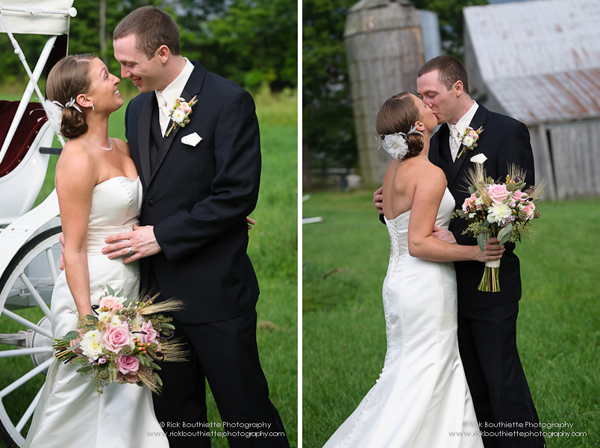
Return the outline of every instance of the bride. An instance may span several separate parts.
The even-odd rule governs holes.
[[[46,89],[46,97],[62,108],[61,134],[68,139],[57,164],[55,183],[58,196],[65,244],[64,253],[65,268],[56,282],[51,301],[53,338],[59,338],[77,327],[78,318],[92,314],[92,305],[97,304],[101,293],[100,285],[110,286],[117,291],[123,289],[126,297],[138,297],[139,279],[137,263],[125,264],[119,259],[109,259],[100,252],[106,236],[130,231],[137,221],[142,201],[142,187],[125,141],[108,137],[108,121],[110,114],[124,105],[117,87],[120,79],[109,73],[103,62],[92,55],[64,57],[49,73]],[[91,448],[100,446],[166,448],[169,444],[155,416],[150,390],[133,384],[109,384],[99,396],[91,379],[77,374],[77,366],[55,361],[48,370],[46,382],[24,447]]]
[[[383,181],[383,209],[391,243],[391,253],[387,274],[383,286],[383,301],[386,324],[387,352],[380,378],[353,413],[331,437],[324,447],[421,448],[483,447],[472,402],[457,346],[457,294],[455,273],[452,261],[474,260],[483,262],[500,259],[504,250],[495,239],[490,241],[482,253],[478,246],[464,246],[446,243],[432,236],[433,225],[447,228],[456,203],[447,188],[444,172],[427,160],[430,136],[438,122],[432,111],[420,98],[408,93],[401,93],[386,101],[377,115],[376,128],[383,141],[382,145],[394,158],[389,165]]]

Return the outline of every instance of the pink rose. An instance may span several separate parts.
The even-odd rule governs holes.
[[[191,113],[192,109],[189,105],[188,103],[182,103],[181,105],[181,109],[186,115],[190,113]]]
[[[139,360],[137,357],[130,355],[118,356],[115,361],[118,371],[124,375],[132,374],[136,374],[139,369]]]
[[[519,191],[515,191],[513,197],[513,201],[516,203],[523,202],[527,199],[528,195],[525,193]]]
[[[488,187],[488,192],[491,199],[493,203],[497,205],[503,202],[503,200],[507,197],[509,193],[504,185],[493,184]]]
[[[151,321],[145,321],[142,326],[140,332],[136,334],[139,340],[143,343],[154,343],[159,333],[153,328]]]
[[[476,206],[477,195],[474,192],[471,196],[465,199],[462,206],[462,209],[464,213],[468,213],[472,211]]]
[[[109,325],[106,330],[102,337],[102,341],[108,350],[117,353],[124,347],[130,345],[132,340],[130,334],[129,329],[127,324],[119,324],[117,325]]]
[[[118,299],[112,296],[107,296],[100,299],[99,304],[100,308],[107,308],[111,310],[115,309],[119,310],[123,308],[123,306]]]
[[[523,211],[525,211],[527,215],[527,220],[530,220],[534,218],[535,206],[536,205],[532,202],[523,208]]]

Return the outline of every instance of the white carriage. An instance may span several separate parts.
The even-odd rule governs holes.
[[[22,447],[31,417],[39,398],[46,371],[52,359],[51,313],[48,306],[58,271],[59,247],[58,238],[61,231],[57,198],[55,190],[40,204],[32,209],[42,187],[48,167],[49,154],[61,152],[51,148],[54,134],[42,102],[31,101],[33,97],[42,100],[43,95],[38,86],[38,81],[51,64],[66,54],[70,19],[76,15],[72,0],[0,0],[0,39],[9,39],[30,80],[19,102],[0,101],[0,381],[0,436],[9,447]],[[35,34],[47,36],[47,41],[33,69],[29,66],[16,37],[24,34]],[[59,137],[62,146],[65,142]]]

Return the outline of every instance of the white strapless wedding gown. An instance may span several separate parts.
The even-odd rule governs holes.
[[[49,368],[40,403],[39,403],[24,447],[41,448],[90,448],[99,447],[132,448],[168,448],[168,442],[155,416],[150,391],[137,385],[125,384],[111,384],[104,388],[103,394],[99,395],[90,377],[76,374],[77,366],[54,361]],[[123,288],[125,297],[137,297],[139,289],[139,272],[137,263],[124,265],[121,258],[111,260],[101,253],[105,238],[112,234],[131,231],[137,220],[142,202],[142,187],[140,179],[132,180],[126,177],[116,177],[94,186],[88,228],[88,260],[90,280],[91,303],[96,305],[101,294],[100,285],[110,285],[116,292]],[[78,316],[75,304],[63,271],[58,278],[53,292],[51,304],[53,335],[57,339],[77,327]]]
[[[383,369],[377,382],[353,413],[326,443],[325,448],[342,447],[377,448],[484,448],[479,435],[461,435],[462,431],[474,433],[477,429],[477,422],[458,349],[457,334],[457,298],[456,279],[453,264],[432,262],[412,257],[408,252],[408,228],[410,210],[391,220],[386,220],[391,242],[391,253],[387,274],[383,286],[383,301],[386,324],[387,350]],[[447,228],[455,205],[454,198],[446,188],[437,214],[436,226]]]

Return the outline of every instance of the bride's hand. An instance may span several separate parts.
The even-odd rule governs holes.
[[[474,246],[477,251],[477,261],[484,262],[497,260],[501,259],[503,254],[505,250],[504,245],[500,245],[498,238],[494,237],[488,239],[487,243],[484,247],[484,251],[482,253],[479,246]]]

